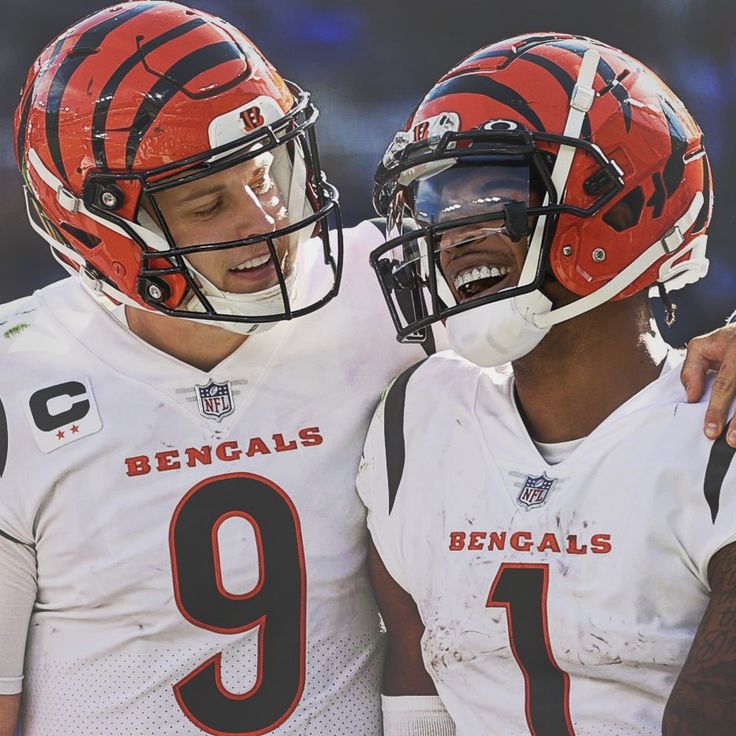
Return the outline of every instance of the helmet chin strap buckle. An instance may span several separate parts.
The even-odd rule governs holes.
[[[665,311],[665,323],[667,327],[671,327],[675,323],[676,319],[677,305],[673,303],[665,286],[666,285],[658,281],[657,286],[661,302],[662,301]]]
[[[79,210],[79,199],[70,192],[61,184],[58,185],[56,195],[57,201],[59,205],[71,213],[76,214]]]
[[[574,88],[570,105],[573,108],[586,114],[591,108],[596,96],[596,92],[592,87],[579,84],[576,84]]]
[[[103,287],[101,279],[96,275],[91,267],[87,266],[82,266],[79,271],[79,277],[84,286],[91,292],[97,295],[101,295],[103,292]]]

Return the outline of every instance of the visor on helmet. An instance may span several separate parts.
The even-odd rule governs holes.
[[[474,242],[480,250],[485,239],[494,236],[504,236],[512,247],[526,248],[535,228],[536,217],[542,202],[544,184],[526,156],[503,157],[489,156],[466,159],[453,159],[413,168],[413,179],[404,184],[395,195],[390,216],[394,222],[401,222],[403,214],[409,214],[411,235],[400,239],[381,253],[380,267],[387,281],[395,286],[392,297],[401,299],[396,290],[411,289],[422,293],[421,310],[442,312],[457,305],[460,299],[469,300],[503,281],[508,272],[492,264],[479,266],[478,273],[471,273],[474,286],[460,289],[444,272],[444,265],[455,257],[474,250]],[[406,318],[406,309],[397,309],[397,313]]]

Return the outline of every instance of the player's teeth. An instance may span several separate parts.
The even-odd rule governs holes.
[[[509,274],[510,269],[504,266],[496,267],[481,266],[467,269],[459,273],[454,280],[455,287],[458,289],[463,286],[474,281],[487,278],[496,278],[503,277]]]
[[[264,255],[244,262],[233,269],[233,270],[240,271],[248,269],[253,269],[265,264],[265,263],[269,261],[271,257],[269,253]]]

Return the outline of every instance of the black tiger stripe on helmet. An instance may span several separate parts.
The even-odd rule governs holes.
[[[57,70],[51,83],[46,103],[46,134],[52,159],[61,179],[69,183],[67,172],[62,155],[59,135],[60,115],[64,93],[73,75],[90,55],[94,54],[99,46],[108,35],[125,23],[158,6],[154,1],[144,3],[137,3],[125,10],[102,21],[82,34]]]
[[[485,96],[503,104],[512,109],[527,120],[537,131],[544,132],[545,128],[541,120],[525,99],[517,91],[490,78],[467,75],[459,75],[451,78],[444,82],[437,85],[423,101],[425,103],[453,94],[477,94]]]
[[[545,56],[526,51],[521,58],[528,62],[533,63],[549,72],[553,77],[561,86],[567,95],[569,101],[572,97],[575,85],[575,81],[571,75],[562,67]],[[588,113],[586,111],[581,132],[581,137],[585,140],[590,140],[591,134],[591,126]]]
[[[597,72],[604,82],[610,93],[617,101],[622,111],[624,124],[628,133],[631,129],[632,120],[631,118],[632,114],[629,93],[625,86],[618,79],[616,73],[604,58],[600,57]],[[568,50],[582,58],[589,47],[574,40],[563,40],[561,41],[555,41],[552,45]]]
[[[105,145],[106,135],[106,123],[109,111],[115,94],[127,75],[150,53],[167,43],[178,38],[203,25],[206,21],[202,18],[196,18],[163,33],[144,44],[125,60],[110,78],[103,88],[98,97],[93,116],[92,139],[92,147],[96,164],[102,168],[107,168],[107,158]]]
[[[249,76],[249,66],[243,51],[233,41],[223,41],[197,49],[178,61],[162,74],[158,82],[149,90],[134,117],[126,147],[126,166],[132,168],[139,148],[143,139],[158,115],[175,94],[182,92],[195,100],[217,95],[238,84]],[[242,60],[244,64],[244,70],[226,83],[207,90],[199,94],[192,94],[186,90],[186,86],[199,75],[229,61]]]

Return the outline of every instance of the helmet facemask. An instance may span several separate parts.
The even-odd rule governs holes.
[[[538,291],[549,274],[548,255],[558,214],[565,211],[585,217],[601,209],[621,188],[616,167],[594,145],[575,139],[528,132],[512,121],[490,121],[476,130],[462,133],[445,132],[441,140],[411,144],[403,151],[402,160],[388,179],[383,191],[393,187],[393,196],[383,199],[391,239],[370,256],[392,310],[399,339],[416,339],[428,325],[475,307]],[[476,277],[472,288],[461,283],[469,274],[447,273],[446,265],[452,258],[452,253],[494,234],[504,235],[520,253],[523,266],[506,286],[504,274],[491,271],[480,279]],[[555,163],[552,144],[564,143],[590,159],[599,176],[601,191],[593,205],[583,210],[560,202],[552,176]],[[397,307],[397,289],[420,289],[423,293],[413,322]],[[399,235],[407,222],[411,224],[409,231]]]
[[[144,302],[165,314],[214,323],[235,332],[250,334],[274,323],[313,311],[334,296],[338,286],[342,247],[336,190],[321,177],[313,125],[317,114],[306,94],[296,90],[302,97],[289,115],[248,135],[183,162],[178,162],[140,176],[140,205],[134,222],[121,218],[104,206],[104,201],[96,192],[107,191],[123,177],[115,175],[92,175],[85,190],[91,197],[90,209],[127,229],[142,247],[138,294]],[[247,185],[242,194],[267,214],[271,227],[246,237],[224,241],[190,243],[176,237],[177,226],[162,204],[180,188],[196,183],[206,192],[207,178],[223,173],[228,177],[245,168],[260,172],[269,183],[268,191],[262,193]],[[199,254],[237,250],[240,264],[268,259],[261,267],[271,269],[270,277],[253,289],[228,291],[193,265]],[[323,276],[317,275],[322,291],[307,297],[298,290],[299,274],[308,268],[323,268]],[[177,304],[172,304],[172,282],[184,283],[186,292]],[[269,210],[264,198],[275,201],[273,212]],[[329,233],[331,221],[338,231]]]

